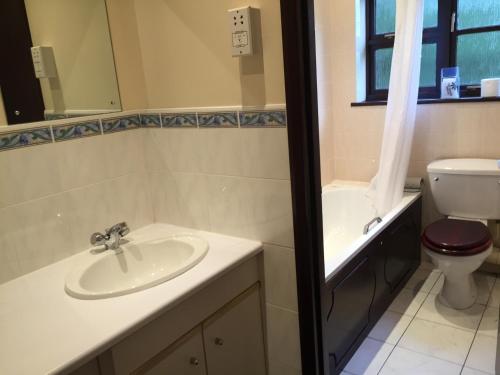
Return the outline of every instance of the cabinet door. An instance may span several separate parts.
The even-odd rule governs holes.
[[[97,359],[93,359],[87,363],[76,370],[70,373],[70,375],[100,375],[101,373],[99,367],[98,361]]]
[[[384,277],[387,284],[390,288],[391,292],[395,290],[408,273],[412,270],[419,261],[420,251],[420,226],[418,222],[419,218],[415,219],[411,212],[407,212],[388,228],[382,247],[386,257],[384,268]]]
[[[213,317],[203,324],[205,348],[206,352],[208,375],[265,375],[266,371],[260,295],[258,286],[255,286],[217,313]]]
[[[184,336],[175,343],[160,353],[131,374],[135,375],[206,375],[206,368],[201,327],[199,326]]]
[[[328,350],[330,358],[330,369],[333,371],[340,366],[345,356],[361,336],[368,326],[370,317],[370,310],[375,291],[375,274],[369,262],[368,258],[363,258],[351,272],[334,285],[331,291],[332,300],[330,310],[327,319],[327,336]]]

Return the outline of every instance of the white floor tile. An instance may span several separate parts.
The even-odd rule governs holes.
[[[460,375],[462,366],[453,363],[428,356],[411,351],[398,347],[396,347],[383,367],[380,373],[380,375],[446,375]]]
[[[398,341],[410,323],[413,317],[406,315],[402,315],[402,314],[390,311],[386,311],[382,317],[379,320],[371,331],[368,336],[374,339],[386,342],[387,343],[395,345]]]
[[[427,294],[422,292],[416,292],[410,289],[402,289],[400,293],[389,307],[388,310],[402,314],[413,316],[415,315],[427,296]]]
[[[488,306],[493,307],[500,307],[500,279],[497,278],[497,279],[491,293],[490,298],[488,301]]]
[[[478,370],[472,369],[465,367],[462,370],[461,375],[487,375],[489,374]]]
[[[474,278],[476,283],[478,294],[477,298],[476,303],[485,304],[487,303],[494,285],[495,283],[495,277],[491,275],[483,273],[475,273]],[[433,287],[430,292],[432,294],[439,294],[442,288],[444,279],[444,275],[442,273]]]
[[[465,366],[469,368],[476,369],[491,374],[497,374],[496,369],[500,374],[500,360],[497,362],[496,358],[500,353],[498,353],[499,349],[497,346],[497,340],[495,337],[479,334],[477,334],[475,338],[466,362]]]
[[[423,268],[422,266],[415,271],[415,272],[405,285],[405,288],[426,293],[430,291],[434,285],[442,272],[436,269],[431,270]]]
[[[398,346],[423,354],[435,357],[462,365],[465,361],[469,349],[474,337],[474,333],[460,329],[428,321],[415,318],[410,325],[399,342]]]
[[[475,332],[480,324],[481,318],[486,306],[479,304],[475,304],[468,309],[460,310],[456,310],[443,305],[439,300],[438,294],[429,294],[415,317],[422,319],[438,323],[472,331]]]
[[[344,369],[347,372],[354,375],[364,375],[377,374],[380,370],[386,360],[394,347],[394,346],[383,342],[367,338],[361,345]]]
[[[437,267],[430,261],[422,261],[419,268],[422,269],[430,271],[437,269]]]
[[[483,315],[479,328],[478,333],[497,338],[498,336],[499,321],[499,317],[500,313],[499,308],[493,307],[487,307]]]

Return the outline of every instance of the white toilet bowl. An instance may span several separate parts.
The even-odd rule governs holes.
[[[465,309],[471,306],[475,303],[477,296],[477,288],[473,276],[473,272],[477,270],[491,253],[493,248],[491,245],[487,250],[477,254],[465,256],[456,256],[439,254],[426,248],[425,249],[426,254],[430,256],[434,265],[444,273],[444,281],[443,286],[439,295],[440,302],[449,307],[457,309]]]

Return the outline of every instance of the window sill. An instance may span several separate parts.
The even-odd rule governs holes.
[[[462,104],[465,103],[491,102],[500,102],[500,97],[490,97],[486,98],[478,97],[465,97],[458,99],[422,99],[418,100],[418,104],[424,105],[425,104],[435,104],[458,103]],[[370,106],[383,106],[387,105],[387,100],[373,100],[371,101],[355,102],[351,103],[351,107]]]

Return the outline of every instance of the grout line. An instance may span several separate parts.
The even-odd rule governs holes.
[[[43,196],[34,198],[27,200],[10,204],[6,206],[0,207],[0,212],[5,209],[9,209],[18,207],[22,206],[26,204],[30,204],[46,199],[53,198],[59,195],[65,194],[92,187],[115,180],[125,177],[130,176],[142,173],[146,170],[137,170],[131,172],[120,174],[116,176],[104,179],[99,181],[84,185],[72,188],[59,191],[55,193],[51,193]]]
[[[271,303],[267,301],[265,301],[266,305],[273,306],[271,307],[286,311],[287,312],[292,313],[296,315],[298,315],[298,311],[295,311],[289,308],[281,306]]]
[[[429,291],[424,301],[417,311],[405,330],[397,341],[390,353],[384,362],[379,372],[379,373],[385,365],[395,349],[408,329],[415,319],[417,319],[452,328],[461,330],[462,331],[470,333],[473,332],[472,330],[464,330],[463,328],[451,326],[446,324],[439,323],[418,317],[416,316],[424,304],[426,299],[431,295],[430,291]],[[467,360],[469,356],[471,348],[478,333],[479,327],[484,317],[484,315],[488,306],[483,304],[479,304],[485,307],[482,313],[477,327],[474,332],[474,336],[472,340],[467,354],[462,365],[462,371],[465,366]],[[427,353],[422,353],[403,347],[399,347],[412,352],[413,352],[453,364],[460,365],[456,363],[436,356],[431,355]],[[488,302],[491,297],[493,290],[494,284],[490,291]],[[430,290],[433,288],[439,280],[439,277],[435,282]],[[495,283],[498,280],[497,276]]]
[[[479,327],[484,317],[487,307],[485,307],[482,314],[477,328],[475,332],[474,331],[474,336],[471,342],[464,361],[463,364],[462,371],[466,363],[468,358],[469,358],[470,353],[475,340],[478,333]]]
[[[424,304],[430,293],[430,292],[439,279],[439,276],[430,288],[428,292],[423,292],[421,293],[426,293],[426,296],[422,303],[417,310],[410,321],[410,322],[407,326],[394,345],[392,349],[389,354],[384,361],[377,374],[381,374],[380,373],[393,353],[395,349],[409,328],[416,318],[417,315],[420,310]],[[403,289],[407,289],[405,288],[409,280],[408,280]],[[420,267],[419,265],[419,268],[414,272],[417,272]],[[398,294],[399,295],[395,297],[397,298],[400,295]],[[406,350],[410,350],[405,348],[404,348]],[[431,270],[430,273],[432,272]],[[413,298],[412,301],[413,303]],[[404,315],[406,314],[401,314]],[[418,353],[421,354],[423,353]]]
[[[51,136],[52,142],[53,143],[55,143],[55,138],[53,130],[53,126],[51,125],[50,124],[49,128]]]

